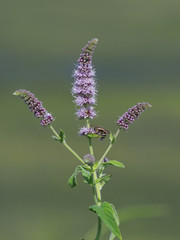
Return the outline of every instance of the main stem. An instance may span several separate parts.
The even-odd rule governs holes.
[[[94,187],[93,185],[93,194],[96,205],[99,206],[101,205],[101,193],[98,182],[97,185],[96,183]],[[95,240],[100,240],[102,225],[102,221],[100,217],[98,217],[98,227],[96,236]],[[88,137],[89,143],[89,147],[90,153],[93,157],[94,155],[92,144],[92,138]],[[93,173],[93,181],[94,183],[97,179],[97,173],[95,170]],[[86,123],[87,121],[87,127],[90,128],[89,120],[87,118]]]

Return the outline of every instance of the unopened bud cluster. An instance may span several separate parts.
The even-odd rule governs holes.
[[[74,79],[75,79],[72,90],[72,93],[75,99],[75,102],[78,107],[76,114],[79,119],[93,119],[96,115],[96,113],[94,109],[94,106],[96,102],[95,95],[96,97],[96,85],[94,77],[95,77],[95,71],[92,66],[92,55],[95,48],[98,42],[98,39],[92,39],[82,50],[82,52],[79,59],[78,60],[78,64],[73,74]]]
[[[13,95],[17,96],[24,100],[24,101],[28,106],[30,111],[33,112],[35,117],[38,118],[43,118],[40,123],[42,126],[46,126],[50,124],[53,120],[53,118],[51,114],[47,112],[47,110],[43,107],[42,102],[37,99],[34,94],[29,91],[28,91],[24,89],[19,89],[14,92]]]
[[[142,112],[143,112],[152,106],[147,102],[145,103],[139,103],[131,108],[121,116],[117,122],[117,124],[119,127],[119,128],[127,130],[130,124],[134,122],[134,120],[140,116]]]
[[[93,165],[95,161],[94,155],[93,157],[91,154],[86,154],[83,158],[84,162],[89,165]]]

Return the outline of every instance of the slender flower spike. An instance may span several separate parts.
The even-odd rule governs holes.
[[[74,81],[72,90],[72,94],[75,99],[75,102],[78,107],[76,114],[79,119],[94,119],[96,115],[96,113],[94,109],[94,106],[96,102],[96,83],[94,78],[95,76],[95,71],[92,66],[92,55],[96,46],[99,40],[95,38],[88,42],[88,43],[82,50],[82,52],[79,59],[78,58],[78,63],[76,68],[73,74]]]
[[[14,95],[18,97],[19,97],[24,100],[24,102],[28,105],[29,109],[29,110],[33,112],[35,117],[38,118],[43,118],[40,122],[40,123],[42,126],[46,126],[50,124],[53,120],[53,118],[51,114],[47,112],[47,110],[43,107],[42,102],[41,102],[36,98],[34,94],[29,91],[28,91],[24,89],[18,89],[20,90],[16,90],[13,94]]]
[[[117,124],[119,127],[119,128],[127,130],[129,126],[129,124],[133,123],[136,118],[140,118],[139,117],[141,114],[143,112],[151,107],[153,107],[147,102],[145,103],[139,103],[133,107],[128,110],[128,112],[124,113],[119,119],[117,122]]]

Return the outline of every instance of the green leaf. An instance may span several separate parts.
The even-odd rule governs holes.
[[[114,144],[116,140],[116,138],[114,134],[110,133],[109,138],[111,142],[111,144]]]
[[[122,168],[125,168],[124,164],[116,160],[109,160],[108,162],[104,162],[101,164],[105,167],[110,166],[110,165]]]
[[[81,169],[82,175],[84,178],[86,183],[90,184],[91,186],[93,181],[93,176],[90,172],[85,170],[84,167],[81,166]]]
[[[63,144],[63,142],[65,138],[65,134],[63,130],[61,128],[59,135],[61,144],[62,142]]]
[[[119,220],[117,212],[114,206],[111,204],[107,202],[103,202],[100,206],[94,205],[89,207],[89,209],[95,212],[102,220],[110,230],[110,231],[114,233],[114,235],[118,237],[121,240],[122,240],[122,237],[119,228]]]
[[[99,137],[99,135],[92,133],[87,135],[87,136],[91,138]]]
[[[93,171],[96,171],[97,169],[97,167],[99,163],[98,161],[94,163],[93,167]]]
[[[110,180],[110,179],[112,175],[107,175],[103,177],[98,179],[94,182],[94,186],[95,185],[98,183],[103,183],[103,185]]]
[[[76,178],[79,173],[82,173],[82,175],[84,178],[86,183],[91,184],[92,186],[93,179],[92,174],[88,171],[83,168],[85,167],[80,165],[76,167],[75,171],[70,178],[69,177],[68,183],[70,186],[72,188],[76,186],[77,186],[77,180]]]
[[[59,138],[56,136],[52,135],[52,137],[55,141],[59,141]]]
[[[91,167],[87,165],[84,165],[83,168],[88,171],[91,171]]]
[[[68,181],[68,183],[70,186],[72,188],[76,186],[77,186],[77,182],[76,177],[82,170],[81,166],[80,165],[76,167],[75,171],[71,176]]]

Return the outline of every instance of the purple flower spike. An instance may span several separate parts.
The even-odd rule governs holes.
[[[75,99],[75,103],[79,108],[76,113],[77,117],[80,119],[94,119],[96,115],[94,108],[94,106],[96,103],[96,85],[94,77],[95,75],[95,71],[92,66],[92,55],[95,48],[99,40],[95,38],[88,42],[88,43],[82,50],[82,52],[79,59],[78,60],[78,64],[73,74],[74,81],[72,89],[72,94]]]
[[[119,119],[117,122],[117,124],[119,127],[119,128],[127,130],[129,126],[129,124],[133,123],[136,118],[140,118],[139,117],[141,114],[143,112],[151,107],[152,107],[148,102],[146,103],[139,103],[133,107],[128,110],[128,112],[124,113]]]
[[[42,102],[41,102],[36,98],[34,94],[31,93],[31,92],[24,89],[19,89],[14,92],[13,95],[17,96],[24,100],[24,102],[28,105],[29,109],[29,110],[33,112],[35,117],[38,118],[43,118],[40,123],[42,126],[46,126],[50,124],[53,120],[53,118],[51,114],[47,112],[47,110],[43,107]]]

